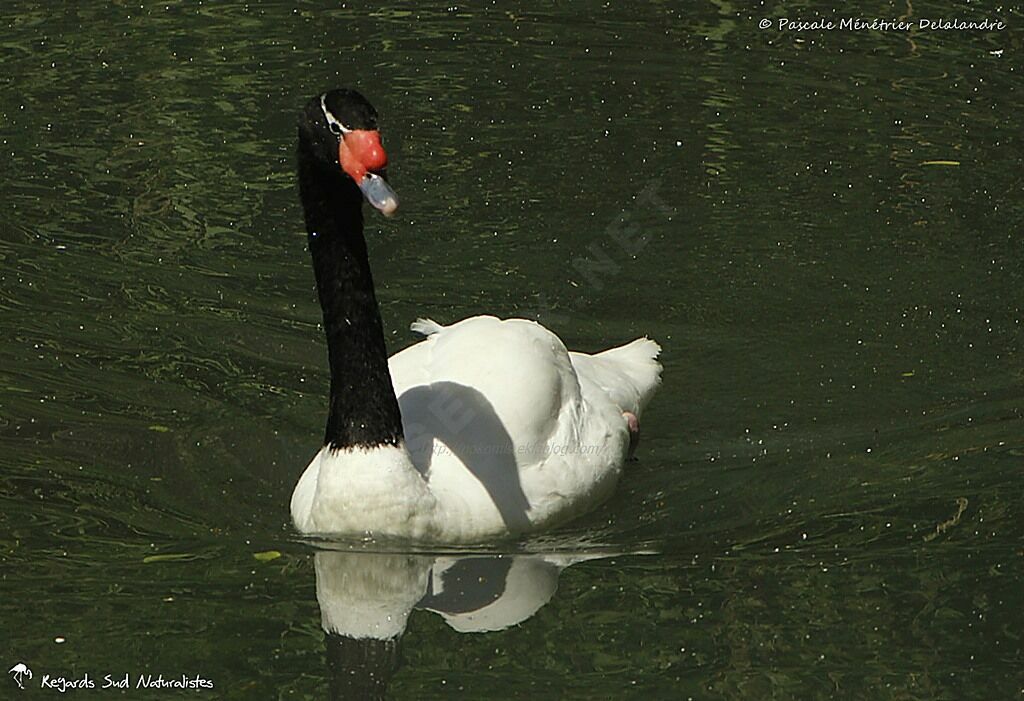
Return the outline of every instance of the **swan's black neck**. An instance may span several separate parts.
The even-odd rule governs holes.
[[[363,232],[362,196],[355,184],[339,169],[336,174],[318,166],[313,157],[300,143],[298,158],[300,191],[328,347],[330,372],[330,400],[324,443],[334,449],[398,444],[402,436],[401,415],[390,377],[381,318],[375,294]]]

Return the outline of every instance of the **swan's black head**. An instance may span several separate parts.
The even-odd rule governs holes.
[[[385,169],[387,162],[377,125],[377,111],[358,91],[346,89],[337,89],[312,97],[299,115],[299,141],[300,157],[310,161],[329,173],[342,172],[359,188],[367,201],[386,215],[392,214],[397,208],[397,197],[386,181]]]

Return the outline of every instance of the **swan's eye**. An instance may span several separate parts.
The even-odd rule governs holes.
[[[331,132],[336,135],[341,135],[348,131],[334,116],[327,107],[326,102],[326,94],[320,96],[320,104],[322,112]]]

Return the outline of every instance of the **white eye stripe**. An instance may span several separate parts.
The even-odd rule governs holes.
[[[338,120],[334,116],[326,106],[326,94],[322,94],[320,97],[320,101],[321,109],[330,128],[335,126],[339,129],[341,134],[346,134],[352,130],[345,126]]]

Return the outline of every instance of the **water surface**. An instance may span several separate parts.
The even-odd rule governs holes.
[[[41,676],[200,675],[215,682],[214,698],[315,698],[385,694],[391,698],[1009,698],[1021,693],[1024,532],[1020,515],[1024,387],[1022,359],[1022,114],[1020,8],[982,3],[866,4],[861,17],[1001,16],[1009,28],[994,32],[781,32],[756,28],[762,16],[814,16],[804,3],[752,14],[725,1],[692,6],[619,4],[341,7],[334,3],[82,3],[75,7],[11,1],[0,24],[0,321],[0,526],[2,659],[32,667],[35,695]],[[294,115],[307,96],[341,84],[360,88],[380,110],[402,212],[393,221],[373,218],[367,234],[391,349],[414,342],[407,324],[420,315],[447,322],[480,312],[540,319],[575,349],[593,351],[646,334],[663,344],[664,384],[644,417],[641,449],[613,499],[593,514],[542,538],[455,553],[384,547],[325,552],[296,538],[288,525],[287,498],[321,438],[327,382],[325,355],[293,173]],[[318,597],[349,575],[350,589],[412,609],[396,649],[348,645],[323,633]]]

